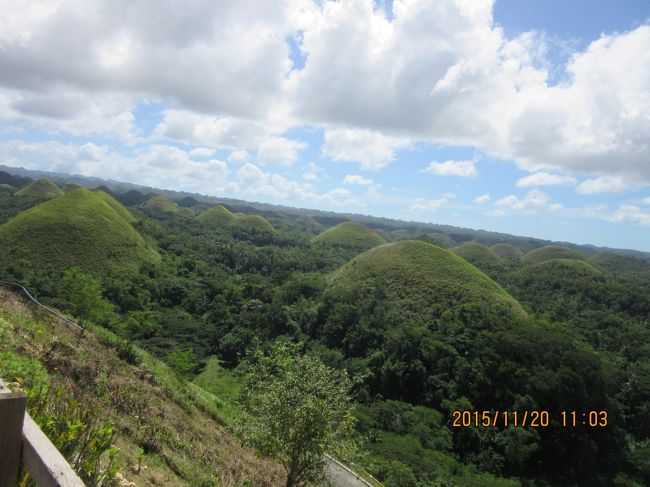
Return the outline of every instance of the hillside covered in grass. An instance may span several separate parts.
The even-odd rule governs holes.
[[[155,215],[158,214],[173,213],[178,211],[178,206],[174,202],[169,199],[161,195],[157,195],[152,197],[143,204],[143,209],[151,214]]]
[[[0,378],[14,383],[29,393],[28,410],[60,450],[67,454],[69,461],[82,452],[88,457],[100,452],[99,472],[134,483],[138,486],[256,485],[276,486],[284,485],[283,473],[278,465],[258,458],[254,453],[241,447],[240,441],[224,428],[217,397],[183,381],[164,363],[102,328],[92,328],[82,337],[62,321],[33,311],[16,295],[0,288]],[[90,451],[74,446],[80,433],[99,443],[107,439],[111,440],[102,452],[100,447]],[[90,486],[97,477],[79,469],[79,473]],[[113,456],[111,474],[108,468],[109,454]]]
[[[503,259],[512,260],[518,260],[524,255],[522,251],[516,247],[508,244],[497,244],[489,248],[498,256]]]
[[[375,231],[364,225],[356,222],[344,222],[326,230],[311,240],[315,243],[325,243],[333,245],[339,245],[350,246],[360,248],[370,248],[385,243],[385,240],[380,236]]]
[[[499,264],[501,261],[500,257],[491,249],[477,242],[466,242],[452,249],[453,253],[472,263],[477,265],[494,264]]]
[[[54,182],[47,178],[43,178],[34,181],[15,192],[15,196],[35,196],[49,199],[64,195],[64,191],[57,186]]]
[[[212,225],[226,226],[236,230],[259,232],[272,234],[276,232],[275,228],[262,216],[242,213],[232,213],[222,205],[211,208],[201,213],[197,218],[201,222]]]
[[[61,272],[75,266],[92,273],[103,273],[120,270],[136,271],[142,263],[159,261],[159,255],[123,217],[128,212],[124,208],[119,213],[113,208],[120,203],[107,204],[108,195],[100,196],[86,189],[80,189],[24,211],[0,226],[0,264],[4,266],[20,266],[21,261],[27,262],[41,270],[48,269]]]
[[[366,289],[383,293],[382,302],[386,310],[388,319],[397,322],[412,320],[416,322],[427,322],[437,311],[475,301],[503,306],[515,315],[527,316],[520,305],[497,284],[476,268],[450,252],[434,245],[417,241],[402,241],[376,247],[361,254],[330,276],[328,280],[330,290],[344,292],[349,289],[364,295]]]
[[[576,250],[567,247],[555,246],[546,246],[534,250],[524,255],[521,259],[525,264],[536,264],[554,259],[585,260],[585,256]]]
[[[235,219],[235,215],[222,205],[220,205],[209,209],[197,216],[198,220],[204,223],[218,225],[229,225]]]

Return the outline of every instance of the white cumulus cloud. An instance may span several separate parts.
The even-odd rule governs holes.
[[[448,176],[471,177],[477,176],[478,174],[474,161],[460,161],[451,160],[443,162],[432,161],[427,168],[423,169],[422,172],[438,175]]]
[[[343,180],[343,184],[354,185],[368,186],[372,186],[374,183],[372,179],[368,179],[363,177],[359,175],[346,175]]]
[[[555,211],[561,209],[562,205],[558,203],[550,203],[550,197],[546,194],[539,190],[533,189],[520,198],[515,195],[510,195],[494,202],[495,206],[501,209],[508,208],[515,210],[531,212],[548,211]]]
[[[596,178],[585,180],[577,186],[576,191],[581,194],[610,193],[616,193],[623,192],[631,186],[623,179],[619,177],[607,176],[602,176]]]
[[[483,204],[489,202],[491,199],[491,195],[489,194],[482,194],[484,195],[477,196],[473,201],[478,204]]]
[[[281,137],[273,137],[264,140],[260,145],[257,154],[257,159],[261,164],[274,165],[291,166],[299,159],[299,151],[308,148],[307,144],[300,141],[288,139]]]
[[[401,137],[387,136],[375,131],[352,129],[345,128],[343,129],[329,129],[325,131],[322,151],[324,155],[338,161],[355,162],[360,164],[362,168],[369,170],[379,170],[394,160],[396,156],[395,151],[398,149],[408,147],[409,140]]]
[[[572,177],[563,175],[553,174],[546,172],[540,172],[521,178],[517,181],[516,186],[520,188],[543,186],[551,186],[572,185],[576,183],[576,179]]]

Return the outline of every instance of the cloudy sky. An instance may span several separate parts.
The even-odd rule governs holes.
[[[0,164],[103,177],[160,187],[258,201],[488,229],[536,237],[650,250],[650,2],[644,0],[259,0],[0,0]]]

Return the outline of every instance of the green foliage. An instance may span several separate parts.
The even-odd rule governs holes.
[[[385,240],[373,230],[362,224],[355,222],[344,222],[326,230],[312,239],[312,243],[325,243],[333,245],[337,245],[348,246],[366,249],[385,243]]]
[[[102,297],[102,287],[100,281],[92,276],[84,274],[77,268],[73,268],[66,271],[60,287],[60,297],[67,302],[66,308],[76,317],[86,323],[93,323],[106,325],[116,318],[113,305]]]
[[[165,358],[166,363],[181,377],[187,379],[197,374],[201,367],[201,365],[196,358],[194,352],[190,349],[186,350],[175,350],[168,353]]]
[[[54,182],[47,178],[43,178],[34,181],[19,190],[14,194],[17,196],[37,196],[49,199],[55,198],[64,195],[64,193]]]
[[[154,262],[159,259],[157,252],[148,246],[140,235],[111,207],[89,190],[80,189],[24,211],[0,227],[0,264],[8,268],[17,267],[28,267],[38,269],[41,273],[52,272],[58,273],[75,266],[88,273],[103,275],[110,271],[125,270],[136,271],[143,262]]]
[[[613,252],[606,251],[597,253],[591,257],[590,261],[602,269],[615,274],[627,274],[650,281],[650,262],[639,258],[617,254]]]
[[[545,246],[529,252],[521,258],[522,262],[529,264],[536,264],[554,259],[562,259],[585,260],[585,257],[579,252],[573,249],[567,247],[553,246]]]
[[[239,401],[243,410],[251,418],[241,421],[239,428],[246,442],[263,453],[279,460],[285,467],[288,477],[286,486],[290,487],[320,480],[323,476],[324,454],[339,442],[344,441],[344,436],[352,426],[350,393],[351,383],[346,374],[326,366],[313,355],[300,355],[298,346],[278,344],[272,346],[268,355],[259,350],[249,357],[244,366],[244,374]]]

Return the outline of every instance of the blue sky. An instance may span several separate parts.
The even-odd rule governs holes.
[[[338,2],[301,0],[171,3],[143,2],[119,8],[107,2],[91,0],[81,6],[68,2],[33,2],[28,10],[13,6],[0,27],[0,162],[9,165],[110,178],[165,188],[272,203],[455,225],[551,239],[650,250],[650,2],[637,0],[616,1],[414,0],[342,0]]]

